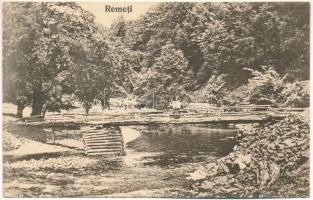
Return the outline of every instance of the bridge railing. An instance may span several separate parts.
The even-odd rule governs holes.
[[[55,123],[62,122],[95,122],[117,121],[140,120],[152,120],[164,118],[169,118],[173,113],[173,109],[168,109],[166,110],[151,110],[153,111],[140,110],[124,113],[107,113],[103,115],[95,114],[91,114],[87,116],[85,114],[57,113],[50,113],[45,116],[43,121]],[[305,108],[271,108],[270,105],[241,105],[237,106],[208,107],[204,109],[181,109],[180,114],[181,118],[212,117],[232,116],[253,115],[259,115],[282,114],[287,114],[291,112],[300,112],[305,110]],[[43,116],[35,117],[25,118],[25,123],[31,123],[38,122],[43,120]]]
[[[84,114],[70,114],[64,113],[50,114],[45,116],[45,120],[52,122],[61,122],[84,121],[104,121],[111,120],[117,118],[121,120],[147,118],[154,118],[169,117],[172,112],[171,108],[166,110],[158,111],[137,111],[126,113],[120,114],[122,113],[108,113],[104,115],[96,115],[92,114],[87,116]],[[181,109],[182,116],[184,113],[188,113],[188,117],[200,117],[200,115],[204,117],[210,116],[229,115],[235,115],[250,114],[256,110],[268,111],[269,106],[230,106],[226,107],[209,107],[205,109]]]

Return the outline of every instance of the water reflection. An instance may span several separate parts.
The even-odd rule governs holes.
[[[235,144],[234,137],[237,132],[237,129],[214,129],[183,126],[177,126],[173,127],[154,127],[141,131],[141,136],[127,144],[127,149],[133,149],[139,152],[160,152],[156,155],[146,156],[142,159],[146,160],[145,165],[158,165],[164,167],[164,166],[187,163],[206,161],[210,158],[225,156],[230,152]]]

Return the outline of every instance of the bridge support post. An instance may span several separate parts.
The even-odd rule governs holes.
[[[152,94],[152,108],[155,109],[155,89],[153,89]]]
[[[56,143],[55,142],[55,131],[53,127],[52,129],[52,144]]]
[[[218,117],[221,118],[221,108],[220,106],[218,113]]]

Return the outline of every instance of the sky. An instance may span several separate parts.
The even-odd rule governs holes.
[[[99,23],[107,27],[109,27],[111,24],[113,20],[122,15],[125,19],[130,20],[136,19],[140,17],[140,15],[141,15],[147,12],[149,8],[150,8],[157,4],[156,2],[78,2],[82,7],[83,8],[89,11],[95,15],[96,19],[95,18],[96,23]],[[113,13],[105,12],[105,5],[109,5],[113,7],[122,6],[128,6],[132,5],[132,13]]]

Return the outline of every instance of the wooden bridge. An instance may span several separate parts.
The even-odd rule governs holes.
[[[89,125],[117,126],[139,125],[160,124],[235,124],[256,123],[265,122],[271,120],[278,120],[293,112],[300,112],[304,110],[303,108],[271,108],[268,106],[257,106],[243,106],[215,107],[206,109],[188,110],[181,110],[178,119],[174,118],[172,110],[152,111],[136,111],[124,113],[106,113],[102,114],[100,113],[91,114],[87,116],[82,114],[53,114],[47,115],[41,120],[32,117],[30,118],[24,118],[26,124],[31,125],[38,125],[55,126],[68,124]]]
[[[86,115],[68,114],[60,114],[46,115],[45,117],[39,116],[24,119],[27,125],[42,125],[46,127],[60,127],[72,125],[82,127],[85,125],[93,127],[88,129],[81,129],[82,134],[85,147],[85,153],[88,155],[124,155],[125,153],[123,138],[119,126],[138,125],[169,124],[216,124],[261,123],[281,119],[292,112],[297,112],[305,110],[303,109],[285,109],[287,108],[274,109],[267,106],[246,106],[234,107],[228,107],[191,110],[181,110],[179,116],[175,115],[172,110],[154,111],[140,111],[124,113],[106,114],[105,115],[97,114],[85,116]]]

